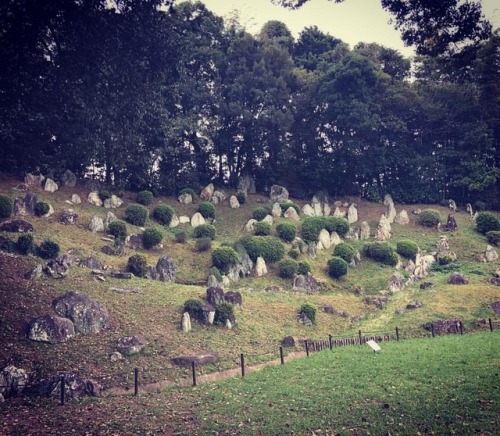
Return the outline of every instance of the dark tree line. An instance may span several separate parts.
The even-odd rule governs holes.
[[[7,0],[0,5],[0,114],[1,170],[18,172],[38,169],[45,173],[70,169],[80,175],[96,174],[110,184],[171,194],[186,186],[197,188],[209,181],[234,188],[241,173],[255,175],[258,189],[265,190],[273,183],[285,184],[295,196],[307,196],[323,188],[337,195],[360,195],[376,201],[389,191],[400,202],[438,201],[450,197],[462,202],[480,200],[498,208],[500,97],[500,34],[490,33],[480,15],[463,26],[462,38],[439,45],[427,39],[404,39],[409,43],[435,51],[416,58],[414,80],[410,80],[411,63],[396,51],[376,44],[362,43],[353,48],[314,27],[304,29],[296,40],[285,25],[277,20],[266,23],[258,35],[252,36],[234,20],[223,21],[199,3],[174,4],[163,0],[57,0]],[[423,24],[402,12],[394,12],[396,25],[414,29],[417,33]],[[448,21],[450,29],[457,29],[455,21]],[[449,49],[465,40],[460,49]],[[441,21],[440,35],[447,34]]]

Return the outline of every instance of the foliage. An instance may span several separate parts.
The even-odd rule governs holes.
[[[500,240],[500,231],[489,231],[485,233],[488,241],[491,245],[496,246],[499,244]]]
[[[333,255],[341,258],[347,262],[347,264],[351,262],[355,254],[355,252],[354,248],[350,245],[346,243],[338,243],[334,248]]]
[[[173,207],[167,204],[160,203],[155,206],[152,214],[154,219],[164,226],[169,226],[174,215],[175,211]]]
[[[0,219],[9,218],[12,213],[13,208],[13,204],[12,200],[8,197],[2,194],[0,194]]]
[[[302,304],[298,312],[303,314],[314,323],[316,322],[317,306],[313,303],[309,302],[305,302],[307,303]]]
[[[147,190],[145,190],[139,192],[136,197],[136,202],[142,205],[148,205],[152,203],[154,197],[152,192]]]
[[[212,203],[205,201],[204,201],[199,204],[198,211],[205,219],[210,218],[215,218],[215,215],[216,211],[215,207]]]
[[[288,256],[295,260],[299,258],[300,254],[299,250],[295,248],[289,249]]]
[[[36,243],[35,245],[33,234],[29,233],[27,234],[19,235],[16,245],[17,250],[20,254],[25,255],[36,252]]]
[[[16,250],[16,243],[10,239],[8,238],[0,238],[0,249],[5,252],[10,253],[14,253]]]
[[[201,224],[203,225],[196,226],[194,229],[194,234],[195,238],[208,238],[212,240],[215,240],[216,236],[216,229],[213,225],[209,224]]]
[[[191,188],[187,187],[182,189],[179,191],[179,196],[184,194],[188,194],[191,195],[193,203],[194,201],[195,203],[198,199],[198,196],[194,190]]]
[[[410,240],[399,240],[396,244],[396,252],[399,254],[403,257],[407,259],[415,260],[418,252],[418,246],[414,241]]]
[[[268,207],[261,206],[256,208],[252,211],[252,218],[258,221],[260,221],[264,219],[267,215],[271,214],[271,209]]]
[[[189,299],[184,302],[184,304],[183,308],[184,312],[188,312],[191,318],[196,320],[198,321],[202,321],[203,319],[203,305],[201,301],[196,299]]]
[[[219,269],[216,267],[211,267],[208,271],[208,276],[209,276],[213,275],[219,283],[222,282],[223,278],[221,273]]]
[[[227,320],[234,322],[235,318],[234,313],[234,307],[232,303],[226,302],[222,302],[217,305],[216,308],[214,320],[214,324],[219,325],[225,325]]]
[[[175,233],[175,240],[177,243],[184,244],[187,240],[187,236],[185,231],[179,231]]]
[[[111,198],[112,194],[107,190],[100,190],[98,193],[100,200],[104,202],[106,200],[110,198]]]
[[[37,201],[34,209],[35,215],[40,217],[43,216],[48,213],[50,209],[50,205],[46,202],[42,201]]]
[[[126,221],[133,225],[140,226],[144,226],[148,217],[149,213],[147,209],[140,205],[136,204],[132,204],[126,208],[124,212]]]
[[[398,261],[397,255],[392,247],[388,243],[384,242],[374,242],[368,243],[363,247],[363,253],[365,256],[389,266],[395,266]]]
[[[296,227],[294,223],[286,222],[282,223],[279,223],[276,227],[276,232],[279,238],[286,242],[290,243],[291,242],[295,239],[296,233]]]
[[[44,259],[53,259],[57,257],[60,251],[60,247],[59,246],[56,242],[50,240],[46,240],[42,242],[38,248],[37,253],[38,256]]]
[[[299,261],[298,264],[298,268],[297,273],[299,274],[306,275],[306,274],[311,272],[311,265],[306,261]]]
[[[282,278],[287,279],[291,278],[297,273],[298,269],[298,262],[292,259],[284,259],[278,262],[278,275]]]
[[[129,257],[127,264],[127,270],[133,274],[138,277],[146,277],[148,269],[147,260],[145,256],[138,254],[136,254]]]
[[[476,228],[478,232],[485,234],[491,231],[500,231],[500,220],[493,212],[481,212],[477,214],[476,221]]]
[[[200,238],[196,240],[195,246],[195,250],[198,252],[202,252],[210,250],[212,246],[212,239],[209,237],[200,237]]]
[[[328,272],[329,276],[335,279],[338,279],[346,275],[348,271],[348,264],[342,257],[335,256],[328,260]]]
[[[452,254],[448,253],[442,253],[438,255],[438,264],[441,266],[449,265],[450,264],[456,260],[454,256]]]
[[[235,266],[239,262],[239,257],[236,251],[231,247],[225,246],[220,246],[212,252],[212,264],[222,272],[227,273],[231,267]]]
[[[282,214],[286,212],[290,206],[291,207],[296,211],[299,216],[301,211],[300,208],[300,206],[293,202],[289,201],[282,203],[280,203]]]
[[[418,215],[418,219],[417,220],[419,224],[424,226],[427,227],[434,227],[438,225],[441,220],[441,217],[439,211],[432,209],[425,209]]]
[[[111,221],[108,225],[108,233],[115,237],[117,240],[121,241],[125,241],[125,240],[127,236],[127,229],[126,224],[124,221],[118,220],[114,220],[116,221]]]
[[[247,196],[243,191],[239,191],[236,195],[236,197],[240,205],[242,205],[246,203],[247,201]]]
[[[266,236],[270,234],[271,232],[271,226],[269,223],[265,222],[256,222],[254,226],[255,235],[258,236]]]
[[[317,242],[318,240],[319,234],[322,229],[326,229],[330,233],[334,231],[338,233],[341,236],[345,236],[349,230],[349,222],[344,218],[329,216],[322,216],[318,217],[308,217],[302,222],[301,233],[303,239],[308,242]]]
[[[143,238],[143,245],[145,249],[150,249],[159,244],[160,244],[163,239],[163,235],[161,231],[159,229],[152,227],[145,229],[142,236]]]
[[[251,259],[255,262],[258,257],[262,257],[267,263],[273,263],[282,259],[286,249],[279,239],[271,236],[251,236],[249,237],[242,238],[241,242]]]

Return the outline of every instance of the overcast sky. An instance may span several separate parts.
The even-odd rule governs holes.
[[[376,42],[387,47],[396,49],[406,56],[414,55],[412,48],[404,47],[399,34],[388,22],[391,15],[382,10],[380,0],[347,0],[343,3],[339,4],[325,0],[311,0],[298,10],[292,11],[272,4],[271,0],[200,0],[215,14],[223,17],[235,10],[239,11],[240,21],[250,33],[255,34],[259,32],[263,24],[270,20],[278,20],[284,22],[296,38],[303,28],[315,25],[322,31],[340,39],[349,44],[351,48],[359,42]],[[500,27],[500,0],[482,0],[483,12],[492,23],[494,28]]]

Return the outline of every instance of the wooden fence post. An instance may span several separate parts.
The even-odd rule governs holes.
[[[284,358],[283,347],[280,347],[280,357],[281,365],[284,365]]]
[[[488,319],[489,323],[490,331],[493,332],[493,326],[491,318]]]
[[[432,322],[431,325],[431,333],[433,339],[435,337],[434,326]]]
[[[243,378],[245,375],[245,366],[244,355],[242,352],[240,356],[241,366],[241,372]]]
[[[307,339],[305,342],[306,354],[308,358],[309,356],[309,347]]]
[[[60,404],[63,405],[64,405],[65,401],[65,374],[61,375],[60,383],[61,387],[60,398]]]
[[[396,336],[398,342],[399,340],[399,330],[397,326],[396,328]]]
[[[196,373],[196,364],[194,360],[192,362],[192,374],[193,386],[197,386]]]
[[[329,347],[331,351],[333,348],[333,343],[332,339],[333,339],[331,334],[329,334]]]
[[[138,384],[139,378],[139,370],[136,366],[136,368],[134,368],[134,396],[138,396],[139,386],[139,382]]]
[[[359,341],[359,345],[362,345],[362,331],[360,330],[358,331]]]
[[[464,333],[464,329],[463,324],[460,320],[459,322],[460,334],[463,335]]]

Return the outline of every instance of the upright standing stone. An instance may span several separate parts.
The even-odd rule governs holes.
[[[190,332],[192,328],[191,323],[190,316],[188,312],[184,312],[183,314],[181,323],[182,331],[186,333]]]
[[[272,207],[272,211],[271,212],[273,217],[281,217],[282,211],[281,207],[279,203],[275,202]]]
[[[285,211],[284,216],[284,217],[296,222],[301,220],[297,212],[294,207],[290,207]]]
[[[347,213],[347,219],[350,225],[358,221],[358,213],[357,208],[355,203],[352,203],[349,207]]]
[[[406,210],[401,210],[396,216],[394,222],[397,224],[401,225],[405,225],[409,224],[409,218],[408,214]]]
[[[259,277],[260,277],[267,274],[267,267],[264,259],[260,256],[259,256],[256,261],[255,270],[256,276]]]
[[[286,188],[279,185],[272,185],[271,189],[270,190],[270,197],[271,201],[276,202],[286,202],[289,198],[289,193],[287,189]]]
[[[74,187],[76,186],[76,182],[77,180],[76,176],[73,172],[69,170],[65,170],[61,177],[61,182],[63,186]]]
[[[95,216],[94,216],[91,221],[89,227],[90,230],[94,233],[100,232],[104,231],[104,223],[101,217]]]
[[[45,185],[44,190],[48,192],[52,193],[58,190],[58,186],[52,179],[48,178],[47,178],[45,182]]]
[[[360,232],[360,240],[365,240],[370,238],[370,228],[368,222],[364,221],[361,223]]]
[[[230,208],[235,209],[240,207],[240,204],[236,196],[235,195],[231,195],[229,202]]]
[[[79,195],[75,194],[73,194],[71,198],[71,202],[74,204],[81,204],[81,199]]]
[[[214,185],[211,183],[205,187],[200,194],[200,196],[199,196],[201,201],[209,201],[211,200],[215,190]]]
[[[387,217],[389,224],[393,223],[397,213],[395,208],[393,199],[392,199],[391,195],[387,194],[386,194],[384,198],[384,200],[383,204],[387,206],[387,209],[385,215]]]
[[[205,223],[206,222],[203,216],[198,212],[196,212],[191,219],[191,225],[192,227],[196,227]]]

